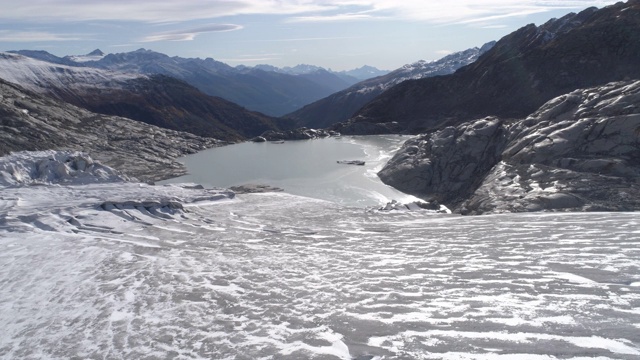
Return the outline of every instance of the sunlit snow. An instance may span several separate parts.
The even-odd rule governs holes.
[[[92,87],[117,87],[128,80],[145,77],[141,75],[125,73],[92,68],[71,66],[55,64],[12,53],[0,52],[0,78],[19,85],[26,89],[36,92],[45,92],[51,88],[57,88],[61,89],[65,88]]]
[[[193,185],[153,186],[121,181],[89,183],[72,159],[41,152],[37,160],[24,155],[1,159],[5,178],[37,175],[35,163],[51,158],[62,165],[38,181],[6,182],[0,190],[0,358],[159,358],[248,359],[548,359],[563,358],[637,359],[640,355],[640,218],[637,213],[510,214],[470,217],[403,211],[380,212],[280,193],[239,195],[220,189],[206,190]]]

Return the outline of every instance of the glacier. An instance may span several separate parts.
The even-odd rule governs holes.
[[[497,214],[469,217],[420,211],[377,211],[281,193],[237,194],[225,189],[205,189],[195,184],[151,185],[134,182],[78,153],[47,152],[17,153],[0,158],[0,277],[0,358],[301,359],[635,359],[640,358],[640,214],[634,212]]]

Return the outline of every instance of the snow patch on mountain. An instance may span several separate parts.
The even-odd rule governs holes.
[[[288,66],[280,68],[272,65],[260,64],[253,67],[249,67],[241,65],[236,67],[237,70],[242,71],[247,71],[252,69],[256,69],[266,71],[282,73],[292,75],[301,75],[310,74],[322,71],[325,71],[340,76],[354,78],[361,81],[375,77],[385,75],[391,71],[385,70],[380,70],[374,67],[366,65],[355,69],[343,71],[336,71],[313,65],[305,64],[301,64],[291,67]]]
[[[74,55],[66,56],[65,58],[78,63],[82,63],[92,61],[98,61],[105,57],[107,55],[98,49],[95,50],[85,55]]]
[[[71,88],[75,89],[86,87],[112,88],[121,86],[126,81],[143,77],[143,75],[111,71],[85,67],[76,67],[51,63],[12,53],[0,52],[0,78],[21,86],[29,90],[42,93],[52,88]]]
[[[429,61],[421,60],[414,63],[408,64],[382,77],[375,83],[366,82],[359,85],[354,86],[355,89],[347,94],[355,93],[365,94],[373,91],[380,92],[407,80],[415,80],[434,76],[451,74],[461,67],[472,63],[476,61],[478,57],[493,47],[496,42],[492,41],[479,48],[475,47],[448,55],[436,61]]]

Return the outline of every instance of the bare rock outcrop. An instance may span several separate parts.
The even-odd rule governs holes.
[[[552,210],[579,210],[602,211],[640,210],[640,101],[640,81],[628,83],[613,83],[602,87],[576,91],[552,100],[526,119],[516,123],[510,129],[512,139],[502,155],[502,160],[484,180],[473,196],[460,207],[461,212],[474,214],[488,212]]]
[[[467,199],[482,180],[483,174],[487,174],[498,161],[507,142],[507,134],[504,123],[496,118],[486,118],[472,123],[454,127],[448,127],[436,132],[408,140],[401,149],[385,166],[378,174],[382,181],[406,193],[453,207]]]
[[[640,81],[626,81],[572,92],[553,99],[525,119],[507,124],[495,118],[488,118],[445,129],[409,140],[379,174],[383,181],[401,190],[428,200],[436,200],[462,214],[479,214],[491,212],[532,211],[615,211],[640,209]]]
[[[27,91],[19,86],[0,80],[0,156],[18,151],[59,150],[82,151],[101,163],[121,171],[142,181],[150,182],[186,174],[185,166],[174,160],[179,157],[222,144],[219,140],[197,136],[189,133],[165,129],[121,117],[100,115],[54,99]]]

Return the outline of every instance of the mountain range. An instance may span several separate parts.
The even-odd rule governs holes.
[[[506,119],[525,117],[550,99],[576,89],[594,86],[608,82],[639,78],[640,74],[640,1],[631,0],[626,3],[621,2],[601,9],[589,8],[577,14],[572,13],[558,19],[553,19],[540,26],[528,25],[500,39],[495,46],[473,62],[450,75],[406,81],[388,90],[364,106],[346,123],[335,128],[346,133],[358,133],[400,131],[418,133],[436,129],[491,115]]]
[[[245,140],[268,131],[283,133],[301,125],[330,128],[343,134],[420,133],[424,134],[408,142],[380,173],[381,178],[392,186],[430,201],[438,201],[461,213],[573,209],[582,210],[626,210],[639,208],[640,199],[609,201],[620,194],[637,192],[640,122],[638,117],[640,65],[640,0],[630,0],[600,9],[592,8],[538,25],[528,25],[492,43],[450,55],[436,62],[418,62],[377,78],[367,80],[280,119],[255,112],[221,98],[208,95],[186,80],[207,68],[213,77],[226,72],[239,76],[288,77],[303,79],[322,71],[308,65],[287,69],[233,68],[211,59],[178,59],[146,50],[106,55],[98,50],[80,57],[60,58],[39,50],[0,54],[0,78],[22,86],[23,95],[9,97],[2,126],[7,143],[4,152],[36,146],[62,147],[75,143],[68,137],[58,138],[48,116],[36,117],[46,105],[30,105],[29,99],[46,95],[54,101],[69,103],[94,112],[82,119],[114,115],[141,121],[151,125],[229,141]],[[19,116],[31,117],[31,125],[20,125]],[[351,119],[331,125],[334,120],[347,117],[353,111]],[[24,132],[43,128],[32,135]],[[174,78],[162,72],[181,75]],[[28,139],[14,144],[16,139]]]
[[[209,137],[230,141],[237,141],[256,136],[268,130],[288,129],[293,125],[291,121],[274,118],[260,113],[247,110],[238,105],[218,97],[209,96],[183,81],[163,75],[143,75],[134,73],[99,69],[83,66],[72,66],[43,61],[12,53],[0,53],[0,77],[35,92],[53,97],[100,114],[121,116],[169,129],[189,132],[196,135]]]
[[[339,76],[348,82],[360,81],[384,75],[390,72],[386,70],[380,70],[374,67],[366,65],[362,66],[362,67],[350,70],[337,72],[325,69],[318,66],[306,64],[301,64],[291,67],[283,67],[281,68],[266,64],[261,64],[253,67],[253,69],[276,72],[294,75],[300,75],[313,73],[319,71],[328,71]],[[246,67],[240,66],[237,68],[248,68]]]
[[[294,119],[299,126],[318,127],[326,127],[348,119],[363,106],[388,89],[406,80],[426,78],[434,76],[451,74],[461,67],[476,61],[478,57],[493,47],[496,42],[489,42],[480,48],[476,47],[448,55],[439,60],[430,62],[420,61],[410,64],[386,74],[362,81],[344,90],[336,92],[327,97],[305,106],[298,110],[285,116],[287,118]]]
[[[384,72],[368,66],[342,73],[332,72],[316,66],[304,65],[284,68],[262,65],[251,68],[240,66],[235,68],[212,59],[190,59],[175,57],[143,49],[126,53],[106,54],[97,49],[86,55],[58,57],[45,51],[23,50],[0,54],[0,77],[36,92],[46,94],[98,113],[126,117],[170,129],[185,131],[201,136],[207,136],[229,141],[236,141],[255,137],[267,131],[286,131],[298,126],[320,128],[345,119],[368,101],[392,86],[405,80],[450,73],[474,60],[494,44],[490,43],[480,48],[474,48],[452,54],[433,62],[419,61],[373,79],[362,81],[341,92],[337,91],[358,81],[349,72],[362,78]],[[261,102],[266,106],[279,106],[277,101],[272,101],[274,94],[288,100],[293,109],[297,104],[296,96],[313,93],[319,98],[318,87],[324,88],[333,95],[280,119],[245,109],[242,104]],[[327,116],[326,109],[342,113],[342,117]],[[222,93],[225,97],[208,96],[212,92]],[[251,86],[242,85],[238,80],[252,82]],[[227,99],[240,100],[239,106]],[[229,77],[224,81],[221,76]]]
[[[555,211],[627,211],[640,209],[639,185],[640,165],[640,28],[640,0],[632,0],[599,9],[593,8],[550,21],[538,27],[530,25],[506,36],[475,62],[447,76],[404,82],[384,93],[367,105],[348,123],[341,125],[344,130],[425,132],[406,143],[378,174],[384,182],[402,191],[442,204],[461,214],[479,214],[492,212]]]
[[[317,66],[301,65],[291,68],[280,68],[268,66],[247,67],[243,66],[233,67],[210,58],[205,59],[173,57],[147,49],[140,49],[126,53],[106,54],[97,49],[86,55],[58,57],[43,51],[19,50],[14,53],[61,65],[78,66],[145,75],[164,75],[185,81],[206,94],[219,97],[238,104],[252,111],[257,111],[272,116],[279,116],[293,111],[307,104],[348,87],[361,80],[368,73],[374,76],[382,71],[369,67],[355,69],[351,72],[333,72]],[[357,74],[360,78],[349,75],[350,73]]]

